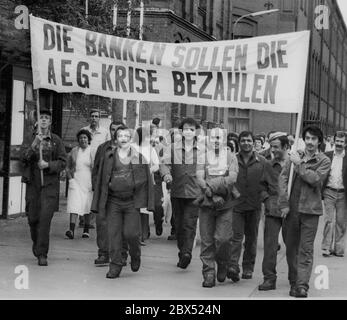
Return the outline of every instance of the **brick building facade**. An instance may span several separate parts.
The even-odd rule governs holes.
[[[311,30],[311,35],[308,68],[303,119],[303,124],[315,124],[320,126],[326,134],[331,134],[337,130],[347,130],[347,92],[346,87],[347,65],[347,29],[336,0],[273,0],[269,1],[233,0],[233,20],[245,14],[270,9],[279,9],[279,13],[241,20],[234,32],[236,38],[242,38],[298,31]],[[279,129],[290,132],[295,131],[296,116],[292,115],[250,111],[250,128],[255,132],[266,132]],[[317,29],[316,24],[321,25],[322,21],[319,16],[323,13],[328,13],[328,23],[327,28]],[[323,4],[329,11],[323,11],[325,7],[318,7]]]

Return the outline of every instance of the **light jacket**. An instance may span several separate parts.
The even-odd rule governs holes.
[[[220,151],[224,152],[219,156],[224,159],[220,159],[216,158],[218,164],[225,160],[225,164],[219,169],[222,169],[219,174],[218,170],[209,170],[210,165],[208,155],[211,151],[214,152],[214,150],[207,150],[206,157],[206,161],[204,165],[197,165],[197,178],[199,186],[201,187],[199,199],[196,203],[202,207],[209,207],[218,211],[228,209],[232,207],[235,196],[233,192],[235,192],[234,184],[236,183],[238,172],[238,164],[236,156],[232,154],[229,147]],[[207,186],[211,189],[213,195],[219,196],[223,198],[224,204],[217,208],[214,205],[213,198],[208,198],[205,194],[205,190]]]
[[[298,212],[306,214],[322,215],[323,211],[321,199],[321,191],[324,180],[326,179],[331,167],[331,162],[327,156],[322,153],[317,153],[312,158],[305,162],[302,154],[302,159],[300,164],[294,166],[293,185],[297,177],[302,178],[302,183],[299,202],[298,205]],[[288,184],[291,162],[288,158],[279,177],[279,205],[280,209],[285,208],[289,208],[288,191]]]
[[[342,176],[345,194],[346,199],[347,197],[347,151],[345,151],[345,156],[343,157],[342,172]],[[334,151],[327,151],[329,152],[325,152],[325,154],[331,161],[332,162],[334,155]],[[322,191],[326,188],[328,181],[330,173],[330,169],[329,172],[323,184]]]

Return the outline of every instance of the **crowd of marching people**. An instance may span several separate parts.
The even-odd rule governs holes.
[[[303,129],[301,138],[295,144],[295,137],[289,133],[275,131],[255,135],[251,132],[227,133],[223,128],[214,128],[205,133],[193,118],[182,119],[179,127],[165,131],[160,128],[160,119],[154,119],[151,124],[133,130],[120,122],[112,122],[108,131],[99,125],[100,113],[97,109],[90,112],[90,124],[77,132],[77,145],[67,155],[62,140],[50,131],[51,113],[42,109],[38,123],[40,129],[29,146],[23,146],[22,159],[24,165],[23,180],[27,185],[26,199],[28,220],[33,243],[32,250],[40,266],[47,266],[50,226],[54,211],[57,211],[60,174],[64,169],[69,182],[67,208],[69,223],[65,236],[74,240],[78,218],[83,219],[83,238],[89,238],[89,230],[95,222],[98,252],[95,265],[110,265],[106,278],[118,278],[130,255],[130,269],[136,273],[141,267],[141,247],[150,236],[149,212],[153,213],[156,236],[162,236],[164,218],[170,212],[171,233],[168,239],[177,241],[178,255],[177,268],[186,269],[191,261],[198,222],[201,242],[200,255],[202,265],[203,287],[210,288],[227,279],[237,283],[241,279],[252,279],[256,259],[259,222],[264,219],[264,255],[262,263],[263,283],[259,285],[258,290],[275,290],[277,277],[276,268],[280,232],[285,245],[290,289],[289,294],[294,297],[307,297],[313,262],[313,249],[320,216],[324,214],[324,228],[322,251],[324,257],[344,257],[347,216],[346,210],[347,182],[346,134],[340,131],[324,140],[322,131],[317,126],[309,126]]]

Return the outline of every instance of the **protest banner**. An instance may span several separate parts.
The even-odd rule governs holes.
[[[179,44],[143,41],[107,35],[53,22],[36,17],[30,16],[31,45],[34,88],[44,88],[60,92],[79,92],[113,98],[131,100],[158,101],[224,107],[261,110],[275,112],[300,113],[303,106],[307,61],[309,45],[309,31],[296,32],[237,40],[184,43]]]

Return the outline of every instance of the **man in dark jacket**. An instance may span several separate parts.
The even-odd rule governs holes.
[[[135,272],[139,271],[141,260],[140,235],[141,234],[140,223],[140,208],[154,209],[154,201],[153,186],[149,169],[149,165],[141,154],[131,147],[130,143],[131,139],[131,134],[129,129],[124,126],[120,126],[115,133],[117,140],[117,146],[113,151],[112,148],[107,149],[104,158],[101,169],[101,174],[96,180],[92,206],[92,210],[98,214],[106,214],[108,231],[110,266],[106,278],[116,278],[120,275],[123,265],[122,253],[123,241],[123,236],[129,245],[129,251],[131,258],[131,270]]]
[[[100,266],[105,265],[109,263],[108,247],[107,224],[106,216],[104,212],[100,212],[100,213],[96,215],[96,229],[98,252],[98,258],[94,260],[95,265]],[[116,147],[116,140],[114,135],[118,127],[125,125],[121,122],[113,121],[110,125],[110,133],[111,139],[105,142],[98,147],[95,157],[93,169],[92,174],[92,187],[94,191],[97,180],[97,178],[101,173],[101,169],[105,154],[106,154],[106,150],[110,149],[114,150]],[[127,251],[127,245],[125,241],[124,248],[122,255],[126,265]]]
[[[228,263],[230,259],[232,226],[232,203],[233,197],[232,190],[237,178],[238,170],[238,165],[236,157],[226,145],[226,132],[220,128],[211,129],[209,143],[207,147],[205,164],[197,164],[197,177],[202,196],[198,202],[200,207],[199,221],[200,225],[201,249],[200,257],[203,264],[202,272],[204,280],[201,286],[209,288],[215,286],[215,261],[217,264],[217,280],[224,283],[227,273]]]
[[[279,177],[279,203],[282,214],[286,216],[283,227],[283,232],[285,237],[287,264],[288,262],[288,278],[291,286],[289,294],[296,297],[306,298],[309,287],[309,281],[312,271],[314,242],[318,226],[319,216],[323,214],[321,190],[322,185],[329,172],[331,163],[328,157],[319,151],[319,146],[323,141],[323,135],[321,130],[315,126],[309,126],[304,129],[303,136],[306,147],[304,153],[292,152]],[[294,167],[294,172],[289,201],[288,198],[288,186],[291,163]]]
[[[227,276],[234,282],[239,281],[239,260],[241,255],[242,243],[243,238],[245,237],[245,247],[242,265],[243,270],[242,279],[251,279],[254,270],[257,248],[257,240],[260,217],[261,203],[264,199],[266,192],[265,180],[266,180],[266,167],[268,165],[265,159],[253,150],[254,139],[252,132],[245,131],[240,133],[239,138],[240,151],[237,155],[239,170],[236,185],[236,189],[240,192],[240,197],[235,201],[235,205],[233,210],[232,237],[231,258]],[[267,181],[268,188],[275,188],[273,180]]]
[[[345,240],[347,217],[346,203],[347,195],[347,157],[345,153],[346,143],[346,136],[344,132],[339,131],[334,134],[334,139],[335,151],[330,151],[325,153],[332,162],[331,167],[323,188],[323,196],[325,207],[325,224],[323,233],[322,250],[323,257],[328,257],[332,255],[343,258],[345,249]],[[334,217],[336,211],[336,218]]]
[[[173,143],[171,147],[165,150],[162,163],[160,166],[160,171],[165,183],[171,184],[171,191],[172,209],[175,215],[176,231],[179,261],[176,266],[185,270],[191,262],[193,245],[196,233],[198,214],[199,211],[197,206],[192,203],[198,197],[200,189],[197,182],[196,175],[196,169],[199,145],[198,145],[196,132],[199,126],[194,119],[188,118],[182,121],[179,129],[182,130],[182,140],[178,142]]]
[[[264,291],[276,289],[276,269],[279,233],[282,226],[284,217],[278,207],[278,178],[288,157],[289,142],[286,133],[280,132],[275,132],[270,135],[269,140],[271,152],[273,155],[273,159],[268,160],[270,166],[268,166],[269,171],[268,176],[274,180],[275,189],[267,188],[268,196],[265,201],[265,216],[264,239],[264,254],[262,266],[262,270],[264,278],[264,282],[257,288]]]
[[[24,166],[24,170],[27,174],[23,176],[23,180],[26,184],[26,198],[28,221],[30,228],[31,236],[33,243],[32,249],[34,256],[38,258],[38,265],[43,266],[47,266],[47,256],[49,248],[49,239],[50,227],[54,212],[58,210],[60,181],[59,183],[60,172],[65,169],[66,161],[66,152],[62,140],[56,135],[50,132],[51,118],[51,114],[49,110],[41,110],[38,124],[41,130],[41,134],[37,134],[29,147],[23,144],[22,161]],[[42,160],[40,160],[40,147],[42,150]],[[41,172],[43,172],[43,182],[41,179]]]

